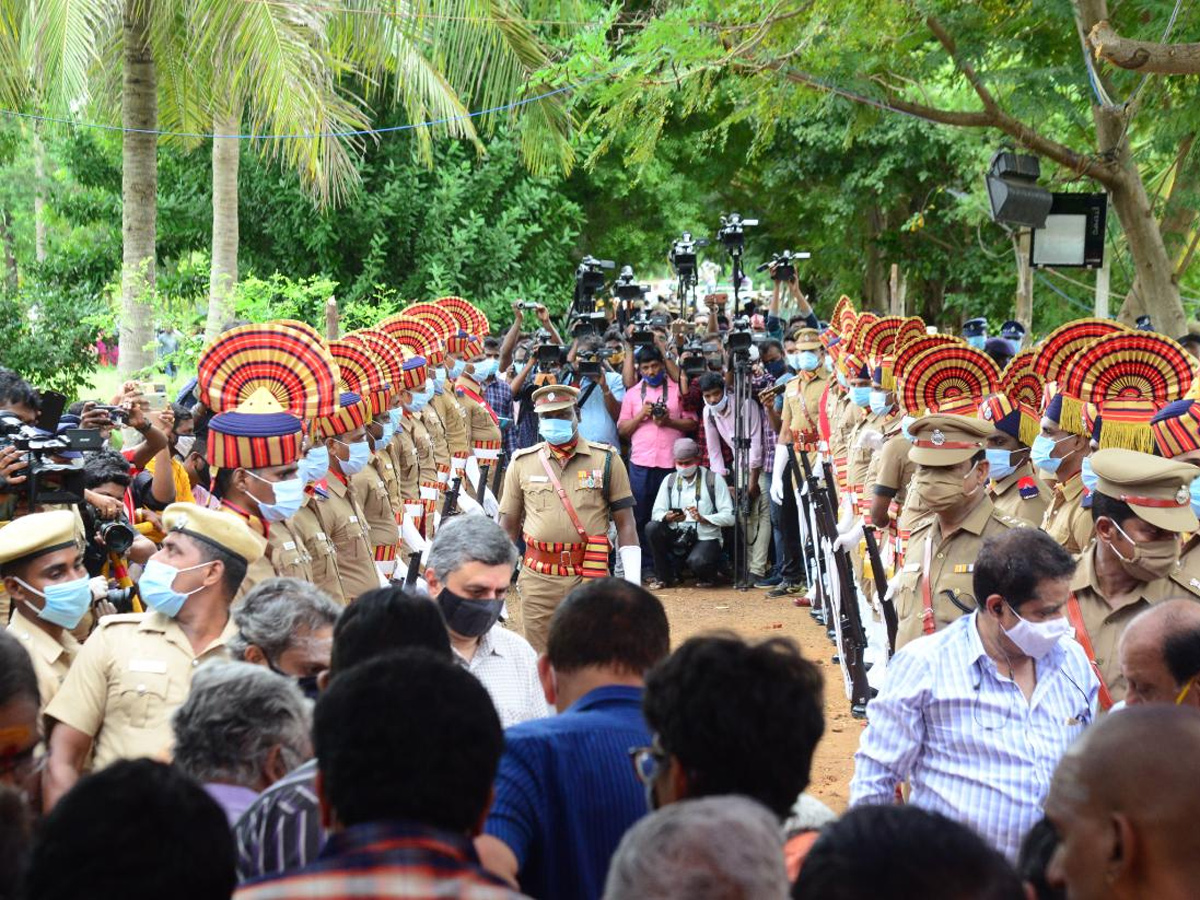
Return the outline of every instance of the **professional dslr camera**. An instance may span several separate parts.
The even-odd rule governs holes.
[[[79,507],[85,530],[86,542],[84,553],[84,563],[90,576],[95,577],[101,573],[109,553],[124,555],[132,548],[136,533],[126,516],[122,513],[116,519],[106,520],[101,518],[97,509],[89,503],[83,502]]]
[[[11,474],[26,477],[25,484],[13,485],[0,477],[0,492],[13,493],[26,492],[30,505],[63,504],[83,503],[84,477],[81,459],[60,463],[54,462],[51,457],[62,452],[100,449],[101,441],[99,431],[88,429],[69,429],[62,434],[47,433],[25,423],[11,411],[0,409],[0,447],[13,446],[25,453],[26,467]]]
[[[743,219],[739,213],[732,213],[720,216],[720,227],[717,233],[717,237],[727,251],[733,254],[740,254],[744,247],[744,228],[756,226],[760,223],[757,219]]]
[[[786,283],[792,281],[796,276],[795,261],[809,259],[811,254],[807,252],[785,250],[780,253],[773,254],[772,260],[758,266],[756,271],[761,272],[771,269],[771,277],[773,281]]]
[[[653,419],[659,419],[667,416],[669,411],[666,402],[660,400],[652,403],[651,406],[651,414]]]

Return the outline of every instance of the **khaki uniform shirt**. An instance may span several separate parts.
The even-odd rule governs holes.
[[[879,451],[864,447],[854,447],[852,444],[848,451],[849,483],[866,486],[862,498],[869,499],[874,480],[870,475],[871,459],[878,455]],[[855,440],[867,431],[874,431],[882,435],[899,426],[899,419],[894,412],[883,416],[869,413],[856,432]]]
[[[450,456],[450,450],[444,425],[438,412],[431,402],[418,414],[431,438],[433,445],[435,464],[444,467],[449,466]]]
[[[809,374],[802,373],[787,384],[784,394],[782,417],[782,430],[790,430],[793,444],[814,443],[819,439],[820,404],[828,384],[828,380],[820,373]]]
[[[390,443],[377,449],[372,455],[370,465],[374,467],[383,480],[388,493],[389,500],[394,509],[399,510],[402,503],[399,484],[399,476],[395,463],[393,448],[397,442],[395,436]]]
[[[1037,528],[1044,521],[1045,513],[1049,507],[1053,494],[1033,471],[1031,465],[1027,462],[1003,480],[990,482],[990,492],[994,503],[998,511],[1011,517],[1020,519]]]
[[[1183,544],[1179,566],[1171,578],[1189,593],[1195,595],[1200,599],[1200,533],[1194,535]]]
[[[273,577],[289,577],[309,582],[313,581],[311,557],[304,545],[293,532],[287,521],[268,523],[259,517],[227,503],[222,503],[221,510],[240,516],[254,533],[267,541],[264,555],[247,567],[247,573],[235,597],[235,603],[247,594],[258,584]]]
[[[588,534],[607,534],[611,511],[632,507],[634,503],[627,470],[618,450],[604,443],[590,442],[579,436],[575,452],[562,468],[551,452],[550,463]],[[505,476],[500,512],[523,523],[523,531],[534,540],[579,545],[582,541],[543,467],[538,453],[546,444],[541,442],[514,454]],[[609,457],[607,486],[603,477],[606,465],[605,455]]]
[[[827,417],[830,427],[829,448],[831,456],[836,459],[840,459],[846,456],[846,447],[845,434],[842,428],[842,421],[846,413],[846,408],[849,404],[847,396],[837,387],[830,383],[829,396],[827,403]]]
[[[1120,636],[1132,618],[1152,605],[1171,599],[1182,599],[1200,600],[1194,587],[1190,593],[1180,588],[1178,575],[1145,583],[1140,583],[1132,594],[1119,598],[1107,599],[1101,593],[1095,566],[1096,545],[1094,541],[1078,559],[1078,566],[1070,585],[1071,592],[1075,597],[1095,655],[1095,661],[1115,703],[1125,697],[1127,683],[1121,674],[1117,650]]]
[[[437,482],[437,461],[434,439],[422,415],[414,416],[406,413],[404,418],[411,426],[411,434],[418,461],[418,477],[420,485],[433,487]],[[422,500],[434,500],[437,496],[427,495],[429,488],[422,492]]]
[[[401,420],[401,427],[397,430],[394,448],[401,503],[416,503],[419,498],[419,485],[420,481],[419,462],[413,431],[413,419],[406,416]]]
[[[1024,525],[1020,520],[999,514],[986,496],[960,526],[948,536],[943,537],[938,518],[934,516],[918,525],[912,533],[896,588],[894,600],[899,621],[896,642],[896,649],[924,634],[924,579],[929,578],[936,630],[940,630],[977,607],[973,586],[974,563],[985,539]],[[931,544],[929,572],[924,571],[925,548],[927,543]]]
[[[310,494],[305,504],[289,522],[291,529],[305,549],[312,569],[312,582],[327,593],[337,602],[347,602],[342,593],[341,575],[338,567],[337,552],[317,513],[317,507],[326,500],[314,494]]]
[[[932,514],[918,493],[910,489],[917,465],[910,460],[911,442],[898,430],[894,435],[887,439],[882,449],[876,456],[878,462],[874,476],[873,490],[875,494],[894,498],[901,510],[895,527],[902,533],[910,533],[916,525]]]
[[[368,538],[366,517],[352,490],[331,471],[327,479],[328,497],[322,502],[309,504],[320,521],[322,530],[327,534],[336,549],[337,567],[340,578],[340,589],[334,596],[343,598],[342,602],[349,603],[363,593],[380,587],[380,577],[374,562],[374,553]]]
[[[7,628],[9,634],[19,640],[30,656],[37,679],[41,710],[44,710],[58,692],[74,659],[80,650],[80,645],[68,630],[62,628],[57,639],[33,622],[33,615],[17,604]]]
[[[179,623],[157,612],[104,616],[77,656],[59,692],[46,709],[46,716],[92,737],[95,770],[118,760],[145,757],[167,759],[172,745],[171,715],[186,700],[195,668],[208,659],[228,657],[226,645],[238,630],[231,617],[221,635],[197,655]]]
[[[1078,554],[1084,551],[1091,541],[1094,531],[1094,525],[1090,509],[1083,508],[1084,490],[1081,476],[1077,474],[1064,483],[1055,484],[1051,492],[1051,499],[1041,524],[1041,528],[1071,553]]]
[[[397,521],[397,511],[392,505],[385,481],[376,462],[380,457],[386,457],[386,451],[374,454],[371,462],[351,479],[354,497],[363,512],[372,549],[379,547],[395,547],[399,542],[399,533]]]
[[[468,395],[465,391],[470,391],[482,397],[482,388],[472,379],[464,375],[459,378],[456,387],[456,397],[466,413],[468,446],[474,451],[476,445],[483,442],[500,442],[502,438],[501,431],[489,407]]]
[[[470,455],[471,447],[468,438],[465,411],[459,403],[451,388],[447,387],[441,394],[435,394],[429,404],[435,411],[443,426],[450,454],[464,459]]]

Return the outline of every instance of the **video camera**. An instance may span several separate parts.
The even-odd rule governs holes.
[[[744,228],[756,226],[760,223],[757,219],[743,219],[739,213],[732,213],[720,216],[720,227],[716,236],[728,252],[735,255],[740,255],[744,248]]]
[[[690,378],[695,378],[704,374],[707,370],[707,361],[704,351],[703,343],[699,337],[693,336],[686,341],[680,349],[680,362],[683,372]]]
[[[612,287],[613,294],[618,299],[625,302],[637,300],[641,300],[651,288],[649,284],[637,283],[631,266],[626,265],[621,269],[620,273],[614,281]]]
[[[601,361],[608,361],[617,351],[607,348],[601,348],[596,350],[584,351],[577,351],[576,361],[579,374],[596,380],[602,377],[603,366]]]
[[[595,312],[595,295],[603,289],[606,281],[604,270],[615,269],[615,262],[608,260],[599,260],[589,255],[583,258],[576,270],[573,312],[578,315],[585,315]]]
[[[771,273],[772,280],[776,282],[789,282],[793,280],[796,274],[795,261],[810,259],[812,255],[806,251],[794,251],[786,250],[779,253],[773,254],[772,260],[758,266],[756,272],[762,272],[774,267]]]
[[[748,317],[742,316],[733,321],[730,328],[725,334],[725,347],[735,361],[744,361],[749,359],[749,350],[754,342],[754,337]]]
[[[655,342],[655,335],[651,328],[653,324],[645,310],[641,310],[633,322],[634,329],[631,336],[631,342],[634,347],[649,346],[653,346]]]
[[[69,429],[61,434],[47,433],[25,423],[10,410],[0,410],[0,447],[12,446],[24,452],[27,466],[11,474],[26,477],[25,484],[12,485],[0,477],[0,492],[13,493],[26,492],[30,506],[52,504],[78,504],[84,501],[84,476],[81,458],[67,463],[55,463],[50,458],[58,453],[100,449],[102,442],[98,431],[91,429]]]
[[[709,245],[709,240],[705,238],[694,238],[690,232],[685,231],[673,244],[668,254],[668,259],[678,277],[690,283],[696,274],[698,260],[696,248]]]
[[[566,355],[565,350],[561,345],[553,342],[550,333],[543,329],[539,329],[534,336],[534,351],[538,368],[543,371],[556,370],[564,364]]]

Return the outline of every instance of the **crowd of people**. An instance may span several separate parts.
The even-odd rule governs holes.
[[[1,370],[0,614],[0,898],[504,898],[1094,898],[1191,896],[1198,845],[1188,819],[1199,798],[1186,762],[1200,732],[1200,409],[1187,342],[1097,319],[1069,323],[1029,348],[1018,322],[989,338],[984,319],[940,335],[919,319],[860,312],[844,297],[821,322],[792,278],[760,296],[709,294],[690,308],[614,305],[555,324],[546,308],[517,304],[501,337],[478,308],[458,296],[414,304],[370,327],[331,340],[300,321],[234,322],[209,344],[173,404],[147,383],[127,382],[111,403],[58,399]],[[870,687],[846,813],[839,816],[807,792],[831,686],[793,640],[708,633],[675,643],[659,591],[687,583],[742,587],[744,601],[806,608],[835,643],[850,697],[859,674]]]

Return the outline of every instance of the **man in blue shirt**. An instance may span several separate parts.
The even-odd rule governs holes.
[[[603,578],[584,583],[565,597],[551,621],[546,655],[539,660],[539,671],[548,702],[554,704],[560,715],[514,725],[505,731],[505,749],[494,785],[494,802],[476,847],[485,866],[533,897],[593,900],[601,896],[610,859],[626,830],[648,811],[646,795],[636,776],[628,751],[650,741],[641,710],[643,675],[669,653],[669,628],[664,608],[651,592],[621,579]]]
[[[567,383],[580,387],[579,415],[579,433],[590,443],[600,442],[620,447],[619,436],[616,424],[625,392],[623,377],[613,368],[620,363],[611,357],[606,361],[597,361],[601,368],[601,377],[594,378],[587,375],[572,374]],[[576,367],[582,360],[591,361],[603,347],[600,335],[589,335],[579,339],[576,352]]]

